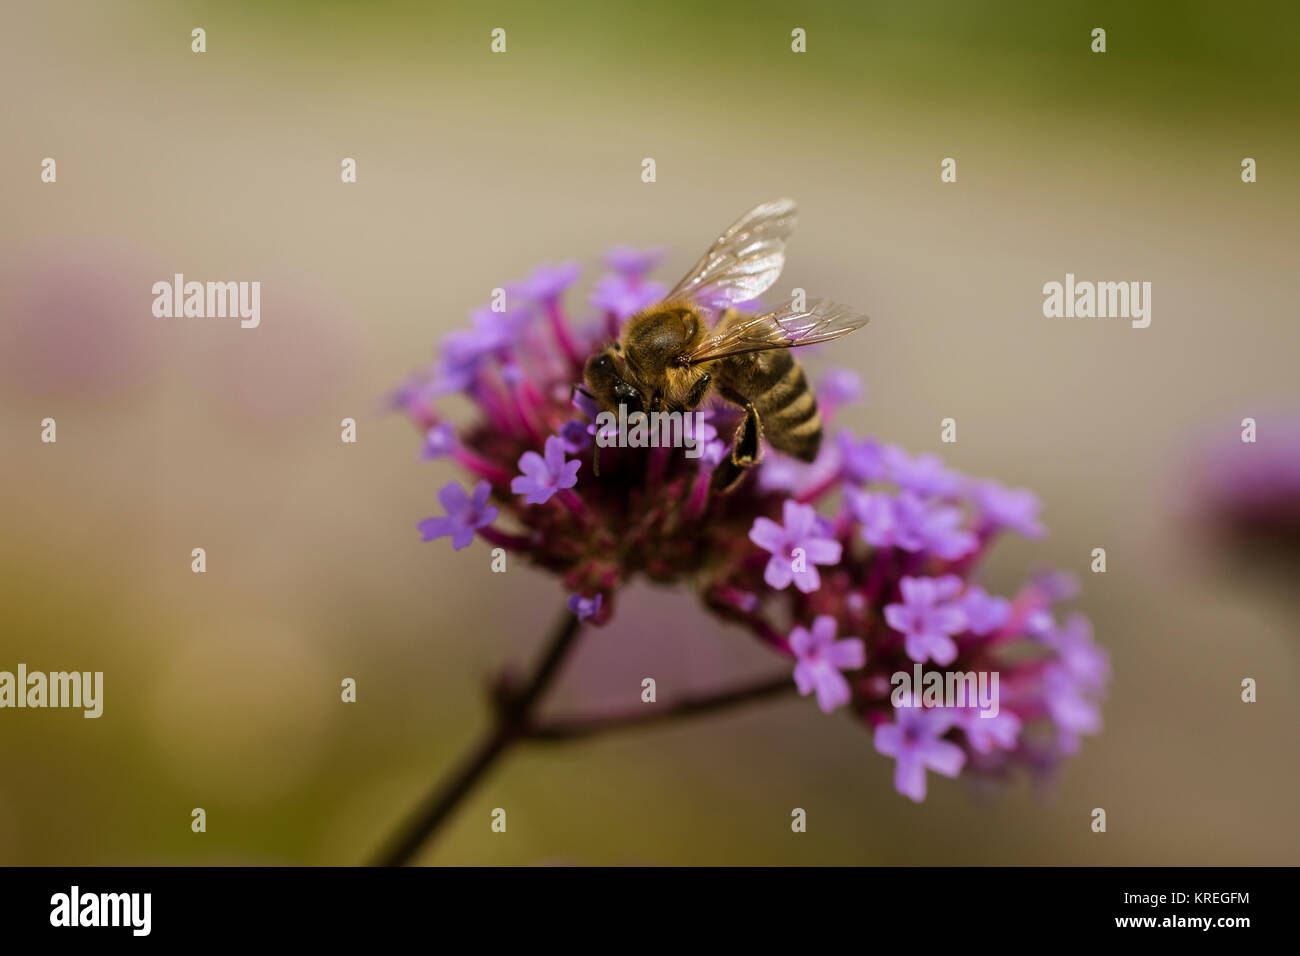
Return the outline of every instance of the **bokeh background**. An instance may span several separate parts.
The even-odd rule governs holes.
[[[1072,570],[1114,671],[1104,726],[1048,791],[1024,783],[993,795],[934,778],[924,805],[897,796],[865,730],[795,698],[690,724],[515,754],[472,796],[423,863],[880,863],[1285,864],[1299,861],[1300,588],[1285,555],[1224,546],[1195,516],[1192,448],[1257,417],[1261,441],[1298,406],[1299,6],[1282,3],[655,3],[226,3],[11,3],[0,30],[3,119],[0,316],[0,668],[104,670],[105,712],[0,711],[0,863],[361,863],[486,724],[482,686],[502,661],[525,664],[563,596],[557,583],[520,566],[497,576],[482,542],[459,554],[414,533],[451,466],[417,462],[417,436],[380,401],[493,288],[543,262],[575,257],[591,268],[614,242],[670,246],[669,281],[740,211],[779,194],[798,198],[802,215],[783,280],[862,307],[874,322],[833,354],[865,377],[869,400],[845,416],[856,429],[1041,494],[1049,538],[1000,545],[985,582],[1006,594],[1041,564]],[[634,700],[642,676],[656,677],[661,699],[783,666],[741,633],[704,617],[689,595],[640,588],[586,644],[550,702],[567,708]],[[199,280],[261,280],[263,324],[152,318],[150,285],[177,272]],[[1043,318],[1041,285],[1065,276],[1153,282],[1153,324]],[[1108,548],[1109,573],[1088,573],[1091,548]],[[359,444],[339,442],[342,417],[359,419]],[[939,420],[957,418],[959,443],[940,445]],[[489,833],[490,810],[508,809],[508,835]],[[358,159],[359,183],[340,184],[342,157]],[[940,184],[939,160],[957,158],[958,183]],[[1240,680],[1259,680],[1259,703],[1240,703]],[[489,53],[491,28],[507,29],[508,53]],[[208,573],[190,573],[191,548],[207,548]],[[794,806],[809,810],[808,833],[789,832]],[[339,680],[357,679],[358,703],[340,703]],[[57,158],[58,184],[39,182],[44,156]],[[190,832],[190,808],[207,809],[208,833]],[[45,416],[58,420],[58,444],[38,441]],[[1108,810],[1109,833],[1091,833],[1089,812]],[[792,28],[807,29],[808,53],[790,53]],[[1258,160],[1259,182],[1240,182],[1244,156]],[[1104,56],[1088,49],[1095,26],[1109,31]],[[192,28],[207,29],[207,53],[190,53]],[[640,182],[645,156],[657,160],[658,182]]]

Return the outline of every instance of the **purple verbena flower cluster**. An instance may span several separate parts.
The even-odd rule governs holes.
[[[1073,583],[1062,575],[1039,575],[1010,597],[989,594],[972,576],[1000,534],[1043,535],[1034,494],[963,476],[932,454],[918,455],[843,431],[825,437],[819,459],[807,465],[768,450],[764,461],[729,495],[710,494],[710,476],[726,454],[737,414],[722,403],[710,409],[700,458],[688,458],[681,449],[601,447],[599,477],[592,467],[595,407],[575,390],[586,356],[616,335],[628,317],[660,300],[666,287],[648,278],[662,252],[618,248],[606,258],[611,271],[598,279],[588,302],[597,313],[575,322],[563,300],[580,273],[575,263],[541,267],[522,282],[508,284],[505,310],[480,309],[471,315],[471,328],[447,336],[432,367],[399,387],[391,399],[421,430],[423,459],[450,458],[471,476],[468,490],[453,480],[437,495],[445,513],[418,524],[426,541],[448,536],[457,551],[477,536],[561,577],[572,613],[596,626],[611,620],[620,590],[637,577],[693,585],[712,614],[742,626],[792,664],[795,687],[827,713],[843,707],[872,730],[875,749],[896,762],[895,788],[914,800],[924,799],[927,773],[1001,775],[1019,766],[1045,772],[1077,747],[1079,736],[1098,732],[1109,663],[1081,614],[1058,620],[1057,604],[1073,596]],[[915,707],[896,707],[897,675],[997,672],[1000,700],[996,716],[934,700],[915,687]],[[822,376],[817,393],[827,427],[837,410],[861,397],[857,376],[838,369]],[[466,427],[452,427],[439,405],[455,393],[469,399],[476,413]]]

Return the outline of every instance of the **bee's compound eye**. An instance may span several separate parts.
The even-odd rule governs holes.
[[[613,363],[608,354],[601,354],[596,360],[593,367],[602,372],[611,372],[613,369]]]

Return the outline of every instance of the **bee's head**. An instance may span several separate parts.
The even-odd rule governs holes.
[[[646,403],[640,390],[626,378],[627,366],[618,345],[614,344],[595,354],[585,364],[583,375],[586,386],[599,406],[605,411],[616,412],[619,405],[626,405],[629,413],[645,410]]]

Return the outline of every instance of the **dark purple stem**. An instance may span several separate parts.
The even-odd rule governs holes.
[[[524,733],[529,740],[553,742],[583,738],[616,730],[657,725],[683,718],[704,715],[738,705],[756,701],[786,693],[796,688],[789,674],[759,682],[686,698],[667,705],[646,704],[640,709],[618,713],[571,717],[557,717],[530,725]]]
[[[433,834],[450,816],[464,798],[508,749],[521,739],[535,707],[557,674],[561,664],[572,648],[582,626],[577,617],[565,608],[556,622],[542,659],[522,691],[507,694],[501,701],[495,726],[486,738],[467,755],[455,771],[431,792],[376,859],[377,865],[396,866],[408,864]]]
[[[498,686],[496,723],[490,732],[426,798],[376,859],[377,865],[397,866],[409,863],[465,798],[511,747],[522,741],[551,742],[586,738],[609,731],[661,724],[685,718],[700,716],[785,693],[796,686],[788,675],[689,697],[667,705],[626,712],[537,720],[534,712],[574,645],[582,626],[577,617],[565,609],[554,627],[541,662],[522,690]]]

